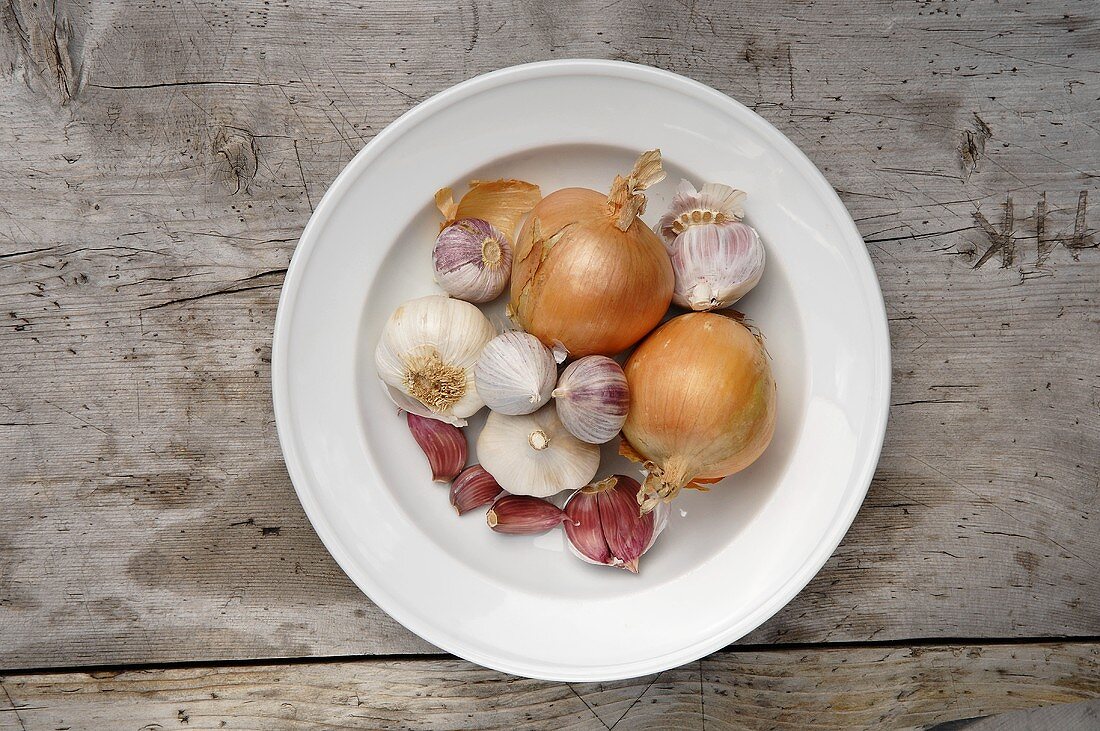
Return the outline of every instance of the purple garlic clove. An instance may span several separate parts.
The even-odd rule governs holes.
[[[492,503],[503,491],[494,478],[483,468],[479,465],[474,465],[462,471],[452,483],[450,490],[450,502],[460,516],[472,510]]]
[[[543,499],[527,496],[506,494],[495,501],[486,516],[488,526],[498,533],[521,535],[535,535],[547,532],[558,525],[569,520],[566,514],[556,506]]]
[[[447,483],[454,479],[463,468],[467,458],[467,444],[465,436],[460,428],[441,421],[420,416],[407,412],[406,416],[410,431],[427,458],[432,471],[432,479],[436,482]]]

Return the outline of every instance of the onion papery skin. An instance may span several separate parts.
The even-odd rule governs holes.
[[[630,448],[646,462],[651,474],[645,485],[648,493],[663,489],[662,499],[671,499],[682,488],[697,480],[709,483],[740,471],[755,461],[764,451],[774,436],[776,413],[776,389],[766,351],[755,333],[732,316],[700,311],[675,317],[656,330],[633,352],[624,369],[630,390],[630,408],[622,432]]]
[[[535,206],[521,230],[513,257],[510,309],[518,324],[551,348],[560,343],[572,358],[595,354],[612,356],[626,349],[648,334],[663,319],[671,301],[675,280],[670,258],[661,239],[637,217],[625,232],[618,229],[606,194],[584,188],[567,188],[552,193]],[[536,220],[540,238],[535,241]]]

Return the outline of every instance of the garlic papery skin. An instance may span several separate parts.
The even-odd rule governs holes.
[[[483,347],[496,335],[493,326],[477,306],[441,295],[433,295],[408,301],[397,308],[386,323],[375,351],[375,363],[378,374],[397,406],[416,414],[463,427],[467,418],[483,407],[484,403],[476,390],[474,369]]]
[[[507,284],[510,274],[512,259],[512,248],[506,236],[486,221],[479,219],[462,219],[444,228],[438,236],[433,251],[433,259],[436,281],[444,291],[459,299],[474,303],[488,302],[499,296]]]
[[[477,441],[477,454],[481,464],[497,481],[503,489],[512,494],[547,497],[568,489],[575,489],[588,483],[599,468],[600,452],[597,446],[580,441],[565,428],[551,404],[532,414],[509,416],[491,411]]]
[[[601,444],[610,440],[619,433],[627,417],[629,402],[629,391],[627,381],[622,369],[614,360],[605,356],[594,355],[581,358],[568,365],[559,377],[557,386],[552,393],[559,418],[568,430],[580,440],[594,444]]]
[[[640,513],[636,499],[640,486],[635,479],[623,475],[616,475],[578,490],[566,502],[564,510],[570,520],[565,522],[566,544],[571,552],[586,562],[622,568],[637,574],[641,556],[652,547],[657,537],[666,527],[670,510],[668,505],[663,503],[650,513]]]
[[[557,375],[557,366],[552,352],[532,335],[517,331],[510,331],[497,336],[487,344],[480,355],[475,371],[476,386],[480,396],[491,410],[507,415],[520,415],[532,413],[547,403],[554,388]]]
[[[756,231],[740,220],[745,216],[741,203],[745,196],[743,192],[721,184],[708,183],[697,192],[689,181],[683,180],[669,210],[657,225],[666,240],[675,275],[674,304],[694,310],[703,311],[728,307],[745,295],[760,281],[765,265],[765,249]]]

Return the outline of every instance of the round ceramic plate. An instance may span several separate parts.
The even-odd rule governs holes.
[[[525,676],[568,681],[595,681],[641,676],[694,660],[738,639],[768,619],[804,587],[838,545],[863,500],[879,455],[887,416],[890,378],[888,333],[883,301],[861,237],[837,195],[812,163],[782,134],[745,107],[709,87],[670,73],[625,63],[580,60],[538,63],[505,69],[464,82],[418,105],[376,136],[337,177],[306,227],[286,277],[275,325],[272,374],[276,420],[287,467],[305,511],[325,545],[351,579],[380,607],[431,644],[482,665]],[[769,259],[762,282],[737,305],[765,332],[778,390],[777,434],[756,464],[702,494],[691,490],[676,500],[670,525],[642,561],[640,574],[585,564],[565,551],[560,530],[535,538],[498,535],[487,529],[479,512],[457,517],[375,375],[372,355],[382,327],[396,305],[434,291],[430,254],[440,218],[432,203],[435,189],[448,184],[461,192],[469,179],[516,177],[538,183],[545,193],[573,184],[607,191],[615,173],[628,171],[639,151],[661,147],[669,178],[652,189],[645,220],[652,225],[667,206],[679,179],[728,183],[747,192],[746,217],[764,239]],[[638,471],[606,446],[601,474]],[[472,419],[468,432],[471,446],[484,417]],[[489,313],[502,321],[500,302]]]

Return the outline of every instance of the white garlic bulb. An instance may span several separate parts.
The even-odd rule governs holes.
[[[629,402],[629,392],[626,378],[620,365],[607,356],[593,355],[578,359],[564,369],[552,394],[554,398],[558,416],[569,431],[580,440],[594,444],[601,444],[610,440],[620,432],[627,417]]]
[[[534,336],[520,331],[509,331],[498,336],[489,342],[482,351],[475,372],[477,391],[488,407],[494,411],[508,415],[528,414],[537,410],[549,400],[555,384],[557,369],[553,354]]]
[[[548,497],[564,490],[582,487],[593,478],[599,466],[600,452],[598,447],[578,440],[561,423],[553,406],[547,406],[532,414],[516,416],[508,416],[491,411],[477,442],[477,453],[481,466],[492,475],[503,489],[512,494]]]
[[[466,425],[466,418],[481,409],[484,404],[476,389],[474,369],[482,349],[495,335],[494,327],[476,306],[440,294],[408,301],[397,308],[386,323],[375,352],[376,369],[394,403],[412,413],[461,426]]]
[[[673,265],[676,279],[673,300],[677,305],[699,311],[728,307],[749,292],[760,280],[765,266],[765,250],[756,231],[742,221],[744,213],[741,203],[747,194],[725,185],[708,182],[698,192],[690,182],[682,180],[669,210],[660,220],[658,229],[665,239]]]
[[[512,260],[512,249],[505,235],[489,223],[478,218],[465,218],[445,227],[438,236],[433,251],[433,259],[436,281],[445,291],[455,297],[469,302],[480,303],[491,301],[501,294],[509,279]]]

